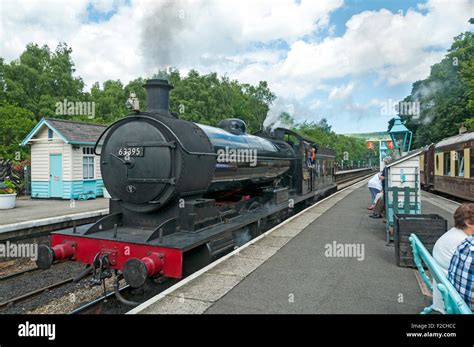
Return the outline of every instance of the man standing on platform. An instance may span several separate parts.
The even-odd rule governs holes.
[[[368,184],[368,188],[370,192],[371,196],[371,205],[367,208],[372,211],[375,207],[376,200],[375,202],[376,195],[382,191],[382,182],[380,178],[381,173],[377,173],[369,180]]]
[[[373,214],[369,215],[369,217],[374,218],[382,218],[382,215],[385,209],[385,193],[387,184],[386,183],[385,179],[388,173],[387,166],[391,161],[391,156],[386,156],[383,161],[384,163],[384,167],[382,171],[379,175],[379,178],[382,183],[382,190],[383,196],[377,200],[375,205]]]

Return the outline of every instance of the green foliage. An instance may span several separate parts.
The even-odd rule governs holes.
[[[0,195],[5,194],[12,194],[16,193],[16,188],[13,182],[9,180],[6,180],[1,183],[0,184]]]
[[[20,55],[19,59],[13,61],[9,64],[5,64],[3,59],[0,59],[0,102],[12,104],[28,110],[34,114],[37,120],[42,117],[55,115],[55,104],[66,98],[70,101],[80,100],[84,95],[83,91],[84,84],[81,78],[72,76],[75,71],[71,56],[72,50],[64,43],[60,43],[54,52],[47,46],[40,47],[36,44],[27,44],[26,50]]]
[[[417,148],[456,134],[462,121],[471,131],[474,114],[474,33],[466,32],[454,38],[454,42],[443,60],[432,66],[429,77],[424,80],[418,81],[413,84],[412,93],[403,101],[414,102],[420,102],[420,116],[401,115],[402,119],[407,120],[406,125],[414,134],[413,148]]]
[[[252,132],[261,129],[271,104],[276,96],[270,91],[266,82],[262,81],[256,86],[240,83],[227,77],[218,77],[216,73],[201,75],[196,70],[191,70],[185,77],[181,77],[177,70],[168,70],[166,76],[174,88],[170,98],[170,107],[172,112],[176,112],[180,118],[208,125],[216,125],[220,120],[228,118],[240,118],[247,123],[248,131]]]
[[[36,44],[29,44],[19,58],[6,65],[0,57],[0,137],[3,141],[0,145],[0,155],[7,158],[14,158],[16,151],[21,150],[25,155],[27,149],[20,149],[18,144],[42,117],[65,118],[82,121],[109,124],[130,113],[126,106],[126,102],[132,91],[138,96],[141,111],[146,109],[145,78],[138,78],[125,85],[119,80],[109,80],[100,85],[97,81],[91,88],[90,92],[84,92],[84,84],[81,78],[74,76],[75,70],[71,56],[72,50],[64,43],[60,43],[55,51],[51,51],[47,45],[40,47]],[[216,73],[201,75],[193,69],[187,75],[182,77],[176,68],[158,72],[155,78],[167,78],[174,88],[170,98],[170,109],[184,119],[214,126],[221,120],[227,118],[241,118],[247,123],[249,132],[259,130],[275,97],[264,80],[257,85],[242,84],[225,76],[220,78]],[[57,105],[65,100],[69,102],[95,102],[95,118],[88,115],[61,115],[56,113]]]
[[[296,125],[294,120],[289,113],[285,112],[283,112],[279,115],[278,120],[279,122],[289,128],[293,127]]]
[[[349,160],[354,162],[366,160],[369,158],[376,156],[375,150],[368,150],[365,140],[346,136],[337,134],[331,131],[331,126],[329,126],[326,119],[323,119],[317,123],[311,122],[305,122],[298,124],[294,127],[294,130],[311,139],[316,142],[320,146],[333,148],[336,152],[336,161],[340,162],[343,158],[343,153],[347,151],[349,155]]]
[[[0,156],[7,159],[24,159],[27,155],[27,148],[20,147],[20,143],[36,124],[36,120],[33,113],[23,108],[17,106],[6,104],[0,102]],[[18,158],[17,154],[18,150],[21,153],[20,158]]]
[[[465,127],[470,131],[474,131],[474,117],[473,117],[466,119],[464,122]]]

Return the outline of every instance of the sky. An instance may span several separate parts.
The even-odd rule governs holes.
[[[139,77],[150,77],[160,69],[173,67],[185,74],[192,68],[204,73],[215,72],[246,83],[256,84],[264,79],[277,97],[270,111],[269,118],[288,111],[298,121],[318,121],[325,117],[336,133],[354,133],[386,130],[388,121],[394,114],[392,106],[410,93],[413,82],[428,77],[431,65],[441,61],[456,35],[474,28],[468,21],[474,14],[474,0],[415,1],[403,0],[211,0],[202,1],[98,0],[42,0],[0,0],[0,55],[8,62],[19,57],[27,43],[47,44],[53,49],[61,42],[66,42],[73,50],[72,56],[76,66],[76,74],[83,78],[88,90],[94,82],[119,79],[124,83]]]

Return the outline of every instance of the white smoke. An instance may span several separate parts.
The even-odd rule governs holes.
[[[180,63],[185,52],[181,40],[181,36],[189,24],[190,18],[186,18],[184,2],[179,0],[161,0],[151,4],[149,11],[144,17],[142,23],[141,43],[143,55],[147,66],[155,71],[165,69]]]
[[[422,85],[416,89],[412,96],[412,102],[416,102],[419,103],[420,111],[424,112],[423,113],[423,117],[414,117],[411,119],[415,122],[418,122],[423,125],[428,125],[434,120],[435,116],[433,108],[436,104],[435,99],[436,94],[441,93],[447,88],[449,88],[449,83],[447,82],[432,81],[427,84]]]
[[[293,120],[295,117],[295,105],[292,103],[286,102],[281,98],[276,98],[269,111],[263,123],[263,128],[269,128],[272,130],[278,128],[285,128],[289,129],[293,124],[287,122],[280,118],[281,114],[284,113],[288,113]]]
[[[415,92],[412,97],[412,101],[421,103],[420,104],[421,109],[425,110],[430,109],[435,106],[435,102],[433,98],[435,95],[447,87],[446,83],[436,81],[432,81],[427,85],[422,85],[421,87],[417,88]]]

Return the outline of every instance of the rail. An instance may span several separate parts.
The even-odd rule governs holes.
[[[362,168],[360,169],[348,170],[340,171],[335,173],[335,177],[336,183],[341,183],[346,182],[355,178],[370,174],[375,171],[373,169],[369,168]]]

